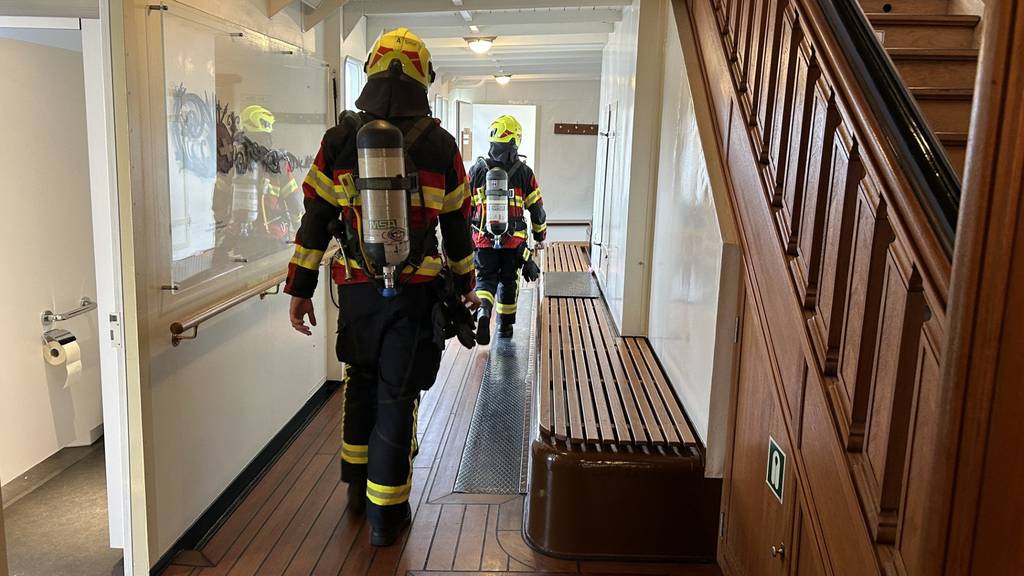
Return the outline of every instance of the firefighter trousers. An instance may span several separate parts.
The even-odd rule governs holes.
[[[511,325],[515,323],[516,317],[520,272],[522,267],[521,248],[494,249],[490,248],[477,248],[475,262],[477,277],[477,295],[480,299],[482,307],[490,314],[493,309],[497,311],[499,325]]]
[[[412,462],[418,449],[417,434],[417,414],[420,392],[433,386],[440,363],[441,351],[433,341],[432,311],[439,298],[432,284],[411,284],[404,286],[397,297],[384,299],[373,284],[339,286],[339,318],[337,354],[346,369],[344,390],[342,456],[342,480],[349,483],[366,481],[367,517],[374,527],[388,529],[403,521],[409,510],[409,499],[412,487]]]

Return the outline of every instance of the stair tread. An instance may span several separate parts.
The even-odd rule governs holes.
[[[981,18],[975,15],[949,14],[933,14],[867,13],[867,17],[872,24],[909,25],[954,26],[972,27],[977,25]]]
[[[973,89],[969,88],[960,88],[938,87],[927,86],[915,87],[907,87],[910,92],[914,97],[919,99],[940,100],[955,100],[970,101],[973,97]]]
[[[894,59],[923,59],[946,60],[977,60],[979,55],[979,50],[975,49],[957,48],[886,48],[886,52]]]
[[[968,138],[968,132],[935,132],[935,136],[939,139],[942,144],[955,144],[966,145]]]

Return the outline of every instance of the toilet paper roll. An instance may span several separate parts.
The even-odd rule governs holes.
[[[44,345],[43,355],[47,362],[53,366],[65,366],[66,374],[64,388],[66,389],[77,383],[80,378],[82,370],[81,353],[80,346],[73,335],[68,335],[59,339],[51,341]]]

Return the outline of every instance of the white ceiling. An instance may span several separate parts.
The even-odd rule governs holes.
[[[602,51],[615,22],[622,20],[622,6],[632,4],[631,0],[350,0],[343,8],[346,27],[352,26],[364,15],[367,20],[367,37],[370,42],[383,30],[406,26],[425,39],[431,52],[437,74],[457,80],[489,78],[498,73],[510,73],[517,79],[595,79],[600,77]],[[469,50],[464,37],[498,36],[488,54],[478,55]]]

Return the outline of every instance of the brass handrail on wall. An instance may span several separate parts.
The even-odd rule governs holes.
[[[204,309],[181,321],[173,322],[170,327],[172,345],[177,346],[184,340],[191,340],[197,338],[199,326],[203,323],[256,296],[262,299],[266,296],[280,293],[280,286],[287,278],[287,272],[282,272],[263,282],[220,301]],[[336,246],[324,253],[322,265],[330,262],[338,250]]]

